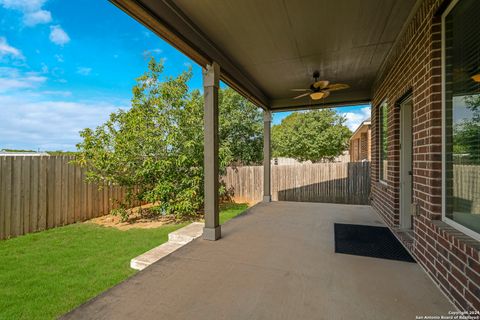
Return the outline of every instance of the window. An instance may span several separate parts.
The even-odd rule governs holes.
[[[444,99],[443,116],[444,122],[443,163],[444,167],[443,174],[444,185],[443,192],[443,212],[445,220],[462,231],[480,240],[480,22],[480,1],[476,0],[453,1],[442,17],[443,39],[443,81]]]
[[[388,148],[387,134],[388,130],[387,123],[388,119],[387,114],[387,103],[385,102],[381,104],[379,111],[379,115],[380,131],[379,135],[380,139],[379,141],[380,145],[379,144],[380,156],[380,168],[379,175],[381,181],[386,181],[387,179],[388,155],[387,156]]]

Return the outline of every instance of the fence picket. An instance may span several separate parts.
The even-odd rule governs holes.
[[[4,161],[4,165],[1,170],[3,171],[2,176],[4,180],[3,188],[6,192],[2,192],[5,201],[4,208],[4,238],[8,238],[12,235],[11,230],[12,205],[13,189],[13,169],[12,165],[13,161],[13,158],[5,158]]]
[[[0,239],[5,239],[5,226],[4,228],[5,222],[5,217],[6,213],[5,206],[5,198],[6,194],[2,193],[0,193]],[[0,188],[1,190],[5,183],[5,171],[4,173],[5,159],[1,157],[0,158]]]
[[[32,157],[31,161],[30,180],[30,219],[29,232],[34,232],[38,230],[38,204],[39,182],[39,157]]]
[[[39,157],[39,167],[38,188],[39,192],[38,193],[37,208],[38,206],[37,221],[37,229],[38,231],[46,229],[47,225],[48,207],[48,202],[50,201],[48,191],[47,189],[48,185],[47,175],[48,173],[48,165],[47,161],[45,157]]]

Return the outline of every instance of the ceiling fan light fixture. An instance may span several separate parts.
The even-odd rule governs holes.
[[[304,93],[297,95],[291,99],[298,99],[303,98],[309,96],[313,100],[318,100],[327,98],[332,91],[342,90],[350,87],[346,84],[338,83],[331,83],[327,80],[318,80],[319,76],[319,72],[315,71],[313,75],[314,81],[309,87],[302,89],[291,89],[291,91],[304,92]]]
[[[478,74],[477,74],[473,76],[472,75],[472,79],[476,82],[480,82],[480,73]]]
[[[325,95],[323,91],[322,93],[321,91],[319,92],[314,92],[310,94],[311,99],[316,100],[322,99]]]

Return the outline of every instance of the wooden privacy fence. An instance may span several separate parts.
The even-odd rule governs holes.
[[[33,157],[25,156],[0,156],[0,239],[4,239],[33,232],[82,221],[107,214],[114,208],[118,206],[118,201],[124,200],[126,196],[126,188],[105,184],[101,186],[84,182],[85,170],[69,163],[74,158],[66,156],[37,156]]]
[[[297,201],[354,204],[369,204],[370,188],[370,162],[356,162],[354,163],[325,163],[272,166],[271,186],[272,190],[272,201]],[[257,202],[263,199],[263,166],[244,166],[246,167],[227,168],[227,173],[223,179],[228,189],[232,190],[236,201],[249,202]]]
[[[480,165],[453,165],[453,178],[452,182],[453,186],[453,194],[455,205],[455,210],[458,211],[468,213],[476,213],[480,212]]]

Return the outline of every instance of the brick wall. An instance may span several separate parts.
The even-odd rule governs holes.
[[[371,132],[370,125],[363,125],[354,133],[350,140],[350,150],[349,148],[350,156],[350,162],[356,162],[366,160],[371,161]]]
[[[360,145],[360,160],[368,160],[368,146],[369,148],[368,139],[368,134],[367,132],[363,132],[362,134],[361,132]]]
[[[350,140],[350,160],[351,162],[355,162],[359,161],[359,143],[360,139],[354,139]]]
[[[407,95],[412,95],[413,107],[413,194],[419,215],[414,218],[413,226],[414,234],[413,243],[408,244],[417,260],[458,308],[462,310],[480,310],[480,260],[479,255],[480,243],[452,228],[441,221],[441,86],[441,21],[439,16],[449,1],[437,0],[424,0],[392,51],[376,81],[373,92],[372,113],[372,205],[394,231],[400,224],[399,204],[400,156],[400,115],[398,102]],[[379,106],[384,101],[388,102],[388,172],[386,181],[379,181]]]
[[[372,158],[371,155],[371,140],[372,142],[371,135],[371,125],[367,133],[367,157],[370,162]]]

